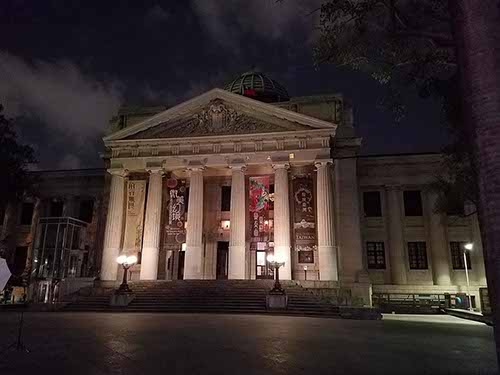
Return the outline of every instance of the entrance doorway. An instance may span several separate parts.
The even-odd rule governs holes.
[[[182,280],[184,275],[184,265],[185,255],[185,251],[179,251],[178,254],[179,254],[178,265],[178,275],[177,279],[180,280]]]
[[[223,280],[228,278],[228,264],[229,242],[223,241],[225,242],[217,242],[217,252],[216,275],[216,279],[221,279]]]
[[[274,254],[272,250],[256,250],[256,279],[274,279],[274,271],[267,260],[268,255]]]

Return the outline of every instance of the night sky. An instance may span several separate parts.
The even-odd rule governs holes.
[[[165,104],[171,106],[215,87],[222,87],[238,75],[254,66],[284,85],[292,96],[341,93],[352,100],[355,108],[355,122],[359,135],[364,138],[363,154],[376,154],[439,151],[446,139],[437,103],[419,98],[410,91],[406,94],[412,103],[404,122],[395,124],[391,115],[381,110],[378,105],[384,90],[369,77],[360,73],[328,66],[313,67],[312,53],[318,22],[317,13],[307,15],[322,2],[317,0],[288,0],[279,4],[272,0],[102,1],[85,1],[1,0],[0,8],[0,100],[9,116],[16,119],[22,139],[35,147],[39,161],[38,169],[58,169],[100,167],[99,152],[103,151],[102,136],[107,132],[108,122],[121,105],[146,105]]]

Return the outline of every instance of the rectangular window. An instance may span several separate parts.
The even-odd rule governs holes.
[[[269,209],[270,211],[274,211],[274,200],[269,200]],[[274,193],[274,184],[270,184],[269,187],[269,193],[272,197]]]
[[[315,252],[306,250],[307,251],[299,251],[298,253],[299,263],[314,263],[314,253]]]
[[[410,269],[428,269],[427,255],[426,250],[426,242],[421,241],[419,242],[408,242],[408,253]]]
[[[80,201],[79,214],[79,219],[86,222],[90,223],[92,222],[94,205],[94,200],[92,199],[88,199]]]
[[[6,210],[6,204],[4,203],[0,203],[0,226],[4,225],[3,224]]]
[[[423,216],[423,211],[422,205],[421,192],[419,191],[404,191],[403,194],[404,198],[404,202],[405,216]]]
[[[61,217],[63,214],[63,210],[64,202],[60,200],[52,200],[50,204],[50,212],[49,216],[54,217]]]
[[[231,195],[231,186],[222,186],[221,189],[221,211],[230,211]]]
[[[31,225],[31,222],[33,214],[34,208],[34,204],[29,202],[25,202],[22,206],[21,216],[20,221],[20,225]]]
[[[364,213],[366,217],[380,217],[382,216],[380,192],[376,191],[372,191],[368,192],[363,192],[363,199]]]
[[[463,248],[466,242],[450,241],[450,246],[452,261],[452,265],[453,269],[461,269],[465,270],[465,264],[463,255],[465,251],[467,262],[467,269],[471,269],[471,265],[470,254]]]
[[[368,269],[386,269],[385,251],[384,242],[366,242],[367,259],[367,263]]]

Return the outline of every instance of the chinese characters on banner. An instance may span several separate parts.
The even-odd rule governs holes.
[[[180,250],[182,245],[185,241],[185,215],[187,194],[186,181],[173,178],[169,178],[166,183],[167,187],[167,190],[164,203],[167,208],[167,217],[165,221],[164,242],[167,250]]]
[[[293,224],[295,250],[299,251],[299,261],[302,263],[314,263],[314,250],[316,247],[316,230],[313,188],[313,180],[310,175],[305,177],[298,177],[293,179],[294,225]]]
[[[124,241],[123,250],[128,254],[140,252],[142,247],[143,228],[144,216],[146,181],[144,180],[129,180],[127,186],[126,209],[126,217]]]
[[[260,177],[249,177],[249,210],[251,230],[250,234],[252,246],[256,246],[255,243],[269,241],[269,176],[264,176]]]

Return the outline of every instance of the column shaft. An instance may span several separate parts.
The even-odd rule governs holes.
[[[231,196],[230,217],[230,232],[229,255],[229,279],[245,279],[245,243],[246,223],[245,194],[245,181],[244,168],[240,167],[233,167],[232,170]]]
[[[435,285],[451,285],[451,276],[448,252],[448,244],[447,242],[445,222],[446,218],[444,214],[435,211],[435,206],[438,198],[438,194],[434,192],[428,192],[427,194],[428,202],[430,235],[432,264],[433,281]]]
[[[160,228],[162,205],[162,169],[150,170],[148,193],[146,207],[146,215],[145,219],[141,266],[140,277],[141,280],[156,280],[158,275],[159,248],[160,236]]]
[[[111,179],[110,195],[105,232],[101,270],[101,280],[106,281],[115,281],[117,277],[118,266],[116,261],[121,249],[121,245],[124,209],[124,198],[125,192],[124,175],[114,172]]]
[[[284,260],[285,264],[280,270],[280,278],[284,280],[291,280],[291,261],[290,250],[291,246],[290,237],[290,218],[289,197],[288,168],[288,164],[279,164],[274,166],[275,172],[275,176],[274,211],[274,254],[275,256]]]
[[[407,284],[407,276],[404,253],[403,221],[400,194],[400,189],[393,187],[387,189],[388,213],[387,217],[389,224],[389,250],[390,256],[391,278],[393,284]]]
[[[317,171],[317,222],[318,244],[318,254],[319,260],[320,280],[338,281],[338,275],[337,252],[335,245],[334,210],[333,205],[334,198],[333,189],[331,182],[331,170],[330,163],[326,162],[316,163]]]
[[[191,169],[190,174],[189,201],[187,220],[186,247],[184,271],[184,279],[203,279],[203,246],[202,242],[203,222],[203,178],[202,169]]]

